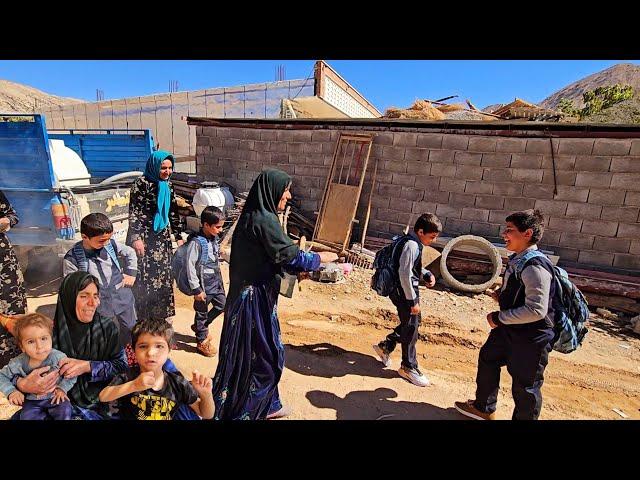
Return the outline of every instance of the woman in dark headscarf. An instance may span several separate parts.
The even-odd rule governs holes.
[[[98,394],[111,380],[116,374],[126,371],[127,363],[124,351],[119,342],[118,326],[112,319],[103,317],[95,311],[99,304],[99,284],[96,278],[85,272],[74,272],[64,278],[60,287],[54,320],[53,338],[53,347],[65,353],[69,358],[62,359],[59,374],[67,378],[77,377],[76,383],[67,394],[74,408],[74,418],[92,420],[108,417],[108,405],[99,402]],[[46,392],[38,391],[30,376],[19,380],[17,386],[23,393],[41,394]]]
[[[321,262],[330,262],[338,258],[335,254],[326,252],[320,254],[301,251],[282,230],[276,213],[283,210],[291,196],[289,192],[291,178],[284,172],[277,170],[265,170],[256,179],[250,191],[233,236],[230,263],[230,285],[219,352],[220,357],[213,383],[213,391],[216,408],[215,419],[263,419],[284,416],[286,411],[281,404],[277,388],[284,366],[284,348],[280,336],[280,329],[277,313],[277,302],[283,270],[290,273],[318,270]]]
[[[137,280],[133,287],[133,292],[136,299],[137,316],[139,320],[153,319],[164,320],[175,315],[175,308],[171,267],[172,248],[170,235],[173,231],[179,246],[184,242],[180,237],[181,227],[173,187],[169,181],[172,172],[174,159],[170,153],[160,150],[153,153],[148,160],[144,175],[135,180],[130,193],[129,220],[127,244],[133,246],[138,256],[138,273]]]
[[[1,190],[0,193],[0,315],[10,315],[25,314],[27,305],[23,276],[14,250],[6,234],[8,230],[17,224],[19,220],[16,212]],[[20,352],[13,338],[5,328],[0,324],[0,368],[6,365],[13,357],[17,356]]]

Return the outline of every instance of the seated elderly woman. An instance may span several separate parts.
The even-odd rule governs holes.
[[[42,394],[54,389],[58,374],[68,378],[78,377],[75,386],[68,392],[73,408],[73,418],[92,420],[109,417],[108,405],[99,403],[98,394],[115,375],[125,371],[127,367],[125,353],[119,342],[118,326],[112,319],[103,317],[96,312],[99,302],[99,285],[96,278],[85,272],[75,272],[64,278],[60,287],[54,320],[53,339],[53,347],[65,353],[69,357],[61,360],[59,372],[55,371],[39,376],[44,373],[43,369],[36,369],[28,376],[17,381],[17,388],[24,393]]]
[[[16,387],[24,393],[43,394],[54,390],[59,375],[69,378],[78,377],[75,386],[67,393],[73,407],[73,419],[94,420],[117,418],[117,412],[110,411],[110,405],[99,401],[99,392],[110,383],[114,376],[127,370],[128,366],[124,349],[120,346],[118,326],[112,319],[101,316],[96,310],[100,302],[98,279],[85,272],[74,272],[64,278],[60,287],[54,320],[53,339],[53,347],[65,353],[68,357],[61,361],[59,371],[47,372],[48,367],[36,369],[27,376],[17,380]],[[174,419],[179,420],[199,418],[186,406],[181,406]],[[168,371],[177,372],[175,365],[169,359],[163,368]]]

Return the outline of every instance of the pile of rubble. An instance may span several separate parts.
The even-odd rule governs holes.
[[[401,109],[393,107],[387,109],[383,118],[413,119],[441,121],[446,120],[493,121],[508,120],[549,121],[576,121],[562,112],[544,108],[517,98],[512,103],[499,105],[489,111],[478,110],[468,99],[465,105],[460,103],[452,104],[442,102],[455,96],[435,101],[425,100],[418,100],[410,107],[406,109]]]

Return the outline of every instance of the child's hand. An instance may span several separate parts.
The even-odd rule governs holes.
[[[497,302],[499,301],[499,289],[494,289],[496,290],[490,290],[489,293],[490,297]]]
[[[206,301],[206,294],[204,291],[199,294],[193,296],[195,301],[204,302]]]
[[[127,287],[132,287],[134,284],[136,279],[137,278],[129,275],[123,274],[123,285]]]
[[[492,315],[493,317],[493,312],[487,315],[487,320],[489,324],[492,329],[497,328],[498,326],[493,320]]]
[[[69,400],[68,396],[66,394],[62,389],[58,388],[56,388],[55,392],[54,390],[53,396],[51,400],[51,404],[53,405],[57,405],[61,403]]]
[[[211,378],[201,374],[196,370],[194,370],[192,375],[192,379],[191,383],[201,398],[202,397],[208,395],[212,395],[212,382]]]
[[[143,391],[147,389],[152,387],[155,383],[155,376],[153,372],[142,372],[134,381],[134,386],[137,391]]]
[[[8,396],[8,400],[10,404],[18,406],[22,406],[24,401],[25,397],[23,393],[17,390],[15,390]]]

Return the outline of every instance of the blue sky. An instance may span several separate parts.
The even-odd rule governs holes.
[[[640,64],[640,60],[469,60],[372,60],[338,60],[324,59],[381,111],[391,106],[407,107],[417,98],[436,99],[451,95],[459,95],[458,102],[469,98],[479,109],[494,103],[507,103],[517,97],[537,103],[559,89],[583,77],[622,62]],[[97,89],[102,89],[105,100],[169,92],[169,81],[177,80],[180,91],[205,88],[224,87],[273,81],[277,65],[285,65],[287,79],[301,79],[312,75],[314,60],[241,60],[185,61],[171,60],[155,61],[147,60],[105,61],[10,61],[0,60],[0,78],[32,86],[51,94],[95,101]]]

